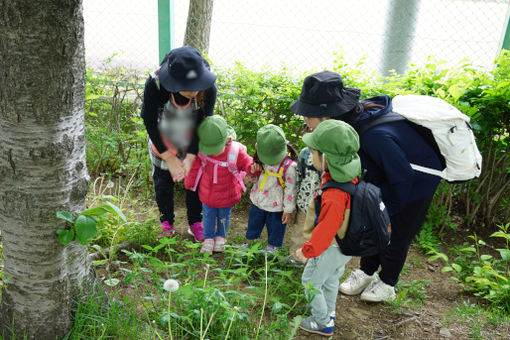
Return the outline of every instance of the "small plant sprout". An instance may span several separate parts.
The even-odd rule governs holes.
[[[163,287],[164,290],[171,293],[172,292],[177,291],[179,288],[179,282],[173,279],[169,279],[165,281]]]
[[[172,340],[173,338],[171,327],[170,307],[171,305],[171,296],[172,292],[177,291],[179,288],[179,284],[177,280],[171,279],[169,279],[164,282],[163,289],[169,293],[168,302],[168,307],[167,311],[168,315],[168,331],[170,339]]]

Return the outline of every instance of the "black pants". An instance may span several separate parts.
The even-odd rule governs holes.
[[[366,274],[371,275],[377,271],[380,265],[381,269],[379,275],[380,279],[388,285],[395,286],[398,281],[399,275],[404,265],[410,245],[415,236],[419,231],[426,217],[431,202],[434,194],[424,199],[410,203],[398,214],[391,217],[391,239],[389,247],[379,254],[361,258],[360,267]]]
[[[174,183],[169,171],[153,166],[153,177],[156,200],[161,215],[160,218],[161,222],[168,221],[170,225],[174,224]],[[199,199],[198,194],[198,188],[196,192],[186,190],[186,196],[185,198],[186,202],[188,223],[191,225],[196,222],[201,222],[202,218],[202,204]]]

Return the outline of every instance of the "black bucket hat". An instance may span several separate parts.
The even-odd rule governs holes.
[[[189,91],[201,91],[209,88],[214,84],[216,77],[209,69],[209,65],[207,62],[195,48],[188,46],[185,46],[171,50],[165,57],[158,74],[160,82],[165,89],[170,92]]]
[[[300,96],[298,100],[292,104],[290,108],[293,113],[308,117],[313,117],[317,118],[324,117],[338,117],[352,110],[358,104],[361,90],[354,88],[348,88],[344,86],[341,76],[335,72],[329,71],[323,71],[308,76],[305,78]]]

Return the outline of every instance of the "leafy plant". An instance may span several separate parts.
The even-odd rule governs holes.
[[[58,236],[58,239],[61,244],[66,245],[75,240],[83,245],[87,245],[89,240],[96,236],[96,228],[97,220],[102,218],[105,214],[109,213],[114,214],[120,218],[125,222],[127,221],[125,216],[116,205],[110,202],[106,202],[100,207],[98,207],[87,209],[74,218],[70,212],[66,211],[60,211],[56,213],[56,217],[65,221],[68,225],[68,229],[59,228],[56,232]]]
[[[474,244],[460,249],[461,254],[465,254],[471,258],[468,264],[451,261],[446,254],[435,251],[430,251],[434,255],[428,260],[433,261],[439,259],[444,260],[447,265],[442,268],[443,272],[450,272],[454,273],[453,279],[457,281],[468,291],[487,300],[496,306],[500,306],[510,312],[510,229],[510,223],[497,226],[500,230],[492,234],[491,237],[503,238],[505,242],[505,248],[499,248],[495,250],[499,253],[499,257],[488,254],[482,254],[481,250],[488,245],[475,235],[469,237],[473,238]]]

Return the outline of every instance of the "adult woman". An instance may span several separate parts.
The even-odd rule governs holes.
[[[184,46],[170,51],[163,60],[159,69],[152,73],[146,80],[141,115],[149,136],[148,144],[153,168],[153,176],[156,200],[161,216],[161,232],[159,236],[173,236],[175,232],[174,223],[174,182],[182,181],[189,171],[198,151],[198,138],[196,134],[196,129],[205,116],[212,116],[217,93],[215,85],[216,76],[210,72],[208,63],[195,48]],[[201,222],[202,205],[196,192],[186,190],[186,202],[189,227],[188,232],[194,235],[196,241],[203,242],[203,228]]]
[[[360,269],[354,271],[340,286],[339,290],[344,294],[353,295],[361,294],[361,299],[374,302],[393,300],[396,296],[394,287],[398,281],[399,275],[404,265],[411,242],[422,226],[435,191],[440,181],[439,177],[412,170],[410,163],[419,164],[429,168],[442,169],[439,156],[424,138],[410,125],[404,120],[380,124],[361,133],[359,154],[362,166],[367,172],[365,179],[381,188],[382,198],[390,214],[392,230],[390,245],[381,253],[374,256],[361,258]],[[337,119],[343,120],[351,125],[358,131],[379,116],[391,113],[391,100],[389,96],[379,96],[359,101],[360,93],[358,89],[344,87],[341,77],[336,72],[324,71],[305,78],[300,98],[290,107],[293,112],[306,117],[320,117],[328,114]],[[375,273],[381,267],[378,279]]]

